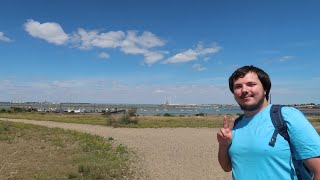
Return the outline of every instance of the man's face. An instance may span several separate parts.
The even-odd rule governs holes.
[[[258,109],[262,107],[263,103],[267,101],[265,97],[265,91],[262,84],[259,79],[256,73],[250,72],[243,77],[233,81],[234,98],[240,106],[242,110],[249,111],[253,111]]]

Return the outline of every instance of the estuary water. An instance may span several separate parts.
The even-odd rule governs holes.
[[[46,102],[44,103],[0,103],[0,109],[8,109],[12,107],[29,108],[34,108],[40,111],[68,111],[73,110],[79,112],[98,112],[111,111],[123,109],[127,110],[132,109],[136,109],[136,114],[145,115],[161,115],[165,114],[182,115],[205,114],[209,115],[212,114],[237,114],[242,112],[238,106],[232,105],[220,105],[214,104],[198,105],[192,104],[194,105],[170,105],[148,104],[103,104],[81,103],[52,103]]]

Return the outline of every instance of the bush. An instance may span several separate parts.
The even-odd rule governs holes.
[[[129,109],[128,113],[129,117],[131,117],[136,116],[137,110],[137,108],[131,108],[133,109]]]
[[[138,123],[138,120],[136,116],[134,114],[134,118],[132,114],[133,113],[128,113],[131,111],[127,111],[129,112],[126,112],[121,115],[111,115],[107,116],[107,125],[115,127],[118,127],[123,125],[136,124]]]
[[[12,112],[25,112],[28,111],[24,108],[16,107],[12,107],[10,108],[14,111]]]
[[[165,113],[163,116],[168,117],[172,117],[175,116],[169,113]]]
[[[202,113],[197,113],[196,116],[206,116],[208,114]]]

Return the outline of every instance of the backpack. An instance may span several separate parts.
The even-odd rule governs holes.
[[[281,107],[282,109],[283,105],[272,105],[270,111],[270,116],[273,124],[275,128],[274,132],[269,143],[270,146],[274,147],[274,146],[276,142],[277,135],[280,134],[288,143],[289,144],[292,157],[292,161],[294,165],[295,170],[298,180],[311,180],[313,179],[313,175],[307,167],[303,162],[302,160],[296,160],[294,156],[293,149],[293,148],[290,142],[290,138],[287,130],[287,126],[284,120],[281,111]],[[242,119],[243,115],[242,115],[236,119],[234,123],[234,127],[235,127],[239,120]]]

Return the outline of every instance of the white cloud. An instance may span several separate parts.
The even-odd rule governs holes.
[[[123,43],[122,48],[124,48],[124,52],[126,47],[134,46],[137,47],[144,49],[152,48],[153,47],[162,46],[164,45],[164,41],[163,41],[150,32],[143,32],[142,35],[138,36],[136,31],[127,31],[127,35],[126,38]]]
[[[167,52],[163,51],[153,50],[152,48],[163,46],[165,42],[152,33],[145,30],[140,36],[137,31],[127,31],[126,33],[122,31],[111,31],[103,33],[98,33],[100,32],[94,30],[90,31],[85,30],[80,27],[77,32],[73,33],[72,42],[76,44],[76,47],[79,47],[81,49],[90,49],[94,47],[103,48],[119,48],[123,53],[133,55],[139,55],[139,54],[144,56],[144,62],[148,64],[152,64],[157,62],[162,59]]]
[[[199,64],[194,64],[192,67],[193,70],[198,71],[203,71],[208,69]]]
[[[153,34],[153,33],[146,31],[140,36],[135,36],[135,32],[134,35],[136,40],[136,44],[141,45],[143,47],[149,48],[162,46],[166,43],[165,42]],[[129,30],[128,35],[133,35],[131,30],[130,32]]]
[[[123,43],[122,47],[124,48],[128,46],[132,46],[141,47],[139,48],[145,49],[162,46],[166,43],[152,33],[147,31],[143,32],[142,35],[138,36],[136,31],[127,31],[127,35],[125,40]]]
[[[157,51],[150,48],[159,47],[165,45],[165,41],[160,39],[152,33],[147,31],[143,32],[142,35],[138,36],[136,31],[128,31],[125,39],[122,43],[121,47],[121,51],[127,54],[140,54],[144,55],[145,59],[145,63],[149,64],[153,64],[157,62],[162,59],[167,52],[165,51]]]
[[[202,44],[199,43],[196,49],[189,49],[183,52],[177,54],[163,61],[163,63],[184,63],[198,60],[199,56],[202,56],[210,54],[214,54],[220,51],[221,47],[220,47],[216,45],[215,44],[210,47],[206,48],[204,48]]]
[[[280,63],[281,62],[284,62],[294,59],[294,56],[292,56],[286,55],[288,56],[283,56],[279,58]]]
[[[97,56],[101,59],[107,59],[111,56],[110,55],[104,52],[101,53]]]
[[[10,38],[6,37],[4,33],[2,32],[0,32],[0,41],[7,42],[11,42],[12,40]]]
[[[81,45],[78,46],[82,49],[89,49],[93,47],[104,48],[115,48],[120,46],[126,34],[122,31],[112,31],[104,33],[98,33],[100,32],[94,30],[90,31],[87,31],[81,28],[79,28],[77,32],[73,34],[72,38],[73,42],[77,42]]]
[[[150,51],[145,53],[144,54],[145,58],[145,62],[148,64],[153,64],[157,62],[162,59],[163,59],[165,53],[166,54],[168,53],[165,51]]]
[[[154,93],[166,93],[166,91],[159,89],[155,90],[154,89]]]
[[[48,41],[49,43],[53,43],[57,45],[61,45],[66,43],[67,42],[69,38],[67,34],[65,33],[60,25],[56,23],[52,22],[41,23],[37,21],[30,19],[24,24],[25,30],[26,31],[32,36],[38,38]]]
[[[122,42],[121,47],[121,51],[127,54],[143,54],[147,52],[148,51],[146,47],[142,47],[140,46],[136,43],[137,41],[135,37],[130,33],[129,32],[125,40]]]
[[[140,55],[144,56],[144,63],[151,65],[164,59],[164,56],[169,53],[168,51],[156,49],[165,45],[166,41],[157,36],[151,32],[147,31],[140,33],[137,31],[118,31],[100,32],[96,30],[87,30],[80,28],[69,36],[69,35],[64,32],[62,28],[58,23],[50,22],[41,23],[31,19],[24,24],[26,30],[31,36],[42,39],[54,44],[61,45],[70,42],[72,46],[82,49],[101,48],[105,49],[108,48],[118,48],[122,52],[129,55]],[[200,58],[206,61],[210,58],[205,56],[219,52],[221,48],[215,44],[205,48],[202,43],[198,43],[197,47],[193,49],[189,49],[183,52],[174,55],[163,61],[163,63],[182,63],[199,60]],[[110,56],[105,54],[100,54],[99,58],[107,58]],[[198,68],[198,70],[203,70],[202,68]]]
[[[53,81],[51,84],[51,86],[53,86],[61,88],[79,87],[85,86],[87,82],[85,82],[74,80],[68,80],[64,81],[66,80],[62,81],[60,80],[58,81]]]
[[[188,50],[181,53],[179,53],[170,58],[168,58],[168,59],[163,62],[165,63],[181,63],[197,60],[198,57],[196,56],[198,55],[194,50],[190,49],[188,49]]]

